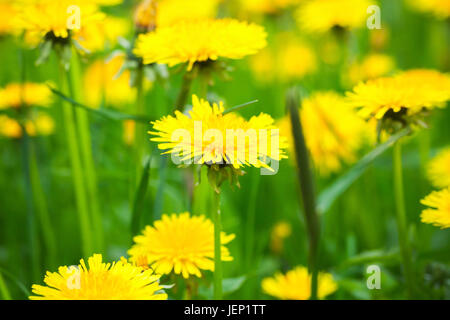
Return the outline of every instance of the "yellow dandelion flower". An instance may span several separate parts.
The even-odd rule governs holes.
[[[136,122],[133,120],[125,120],[123,124],[123,139],[125,143],[129,146],[133,145],[133,144],[135,140],[135,134]]]
[[[52,94],[47,85],[43,84],[33,83],[27,83],[23,84],[11,83],[4,88],[0,90],[0,109],[11,108],[17,108],[23,105],[28,106],[42,106],[46,107],[50,105],[52,101]]]
[[[182,155],[184,161],[193,159],[195,164],[220,164],[231,165],[236,169],[246,165],[261,168],[267,168],[266,160],[280,160],[286,157],[284,150],[287,146],[287,142],[285,136],[280,136],[273,119],[269,115],[262,113],[258,116],[254,116],[248,121],[234,113],[226,113],[222,102],[211,106],[209,102],[192,95],[193,108],[188,115],[175,111],[175,117],[167,116],[158,121],[152,122],[153,130],[150,134],[157,137],[150,139],[159,143],[159,149],[166,150],[166,154]]]
[[[214,270],[214,227],[212,222],[203,216],[190,216],[188,212],[179,214],[163,215],[161,220],[155,222],[153,227],[148,225],[141,235],[135,236],[134,241],[135,243],[128,252],[132,261],[148,264],[158,273],[163,274],[169,274],[173,271],[176,274],[182,274],[183,278],[188,278],[191,274],[201,278],[201,270]],[[234,239],[234,235],[221,234],[221,257],[223,261],[230,261],[233,259],[225,245]]]
[[[156,22],[158,2],[157,0],[142,0],[138,5],[135,10],[134,15],[134,23],[136,27],[140,30],[146,31],[150,31],[154,30],[156,26]]]
[[[262,287],[265,293],[283,300],[309,300],[311,293],[310,291],[311,287],[311,277],[306,267],[298,266],[284,275],[278,272],[274,277],[262,279]],[[330,273],[319,273],[318,278],[318,295],[319,299],[323,299],[337,290],[337,284]]]
[[[14,23],[14,18],[17,14],[17,10],[11,0],[0,0],[0,35],[14,33],[17,29]]]
[[[305,0],[239,0],[243,11],[252,13],[265,14],[273,14],[285,9],[296,5],[300,3]]]
[[[61,0],[57,1],[51,0],[31,0],[25,1],[19,6],[20,10],[17,21],[17,25],[22,29],[26,31],[28,35],[31,39],[41,39],[46,35],[51,33],[58,38],[69,38],[69,32],[76,33],[80,30],[75,22],[71,18],[75,11],[67,10],[70,8],[79,8],[80,18],[80,26],[87,26],[104,18],[104,14],[99,11],[96,1],[80,0]]]
[[[366,0],[309,0],[299,6],[297,17],[298,22],[301,28],[310,33],[321,33],[326,32],[335,27],[339,27],[351,29],[360,27],[365,24],[367,17],[367,9],[369,6],[374,4],[374,1]]]
[[[159,28],[154,32],[144,34],[139,36],[134,53],[138,56],[143,58],[145,64],[157,63],[166,64],[173,66],[182,63],[188,63],[188,70],[192,69],[195,62],[205,62],[209,60],[215,61],[220,57],[234,59],[239,59],[256,53],[266,46],[266,34],[263,27],[257,25],[230,19],[220,19],[216,20],[206,19],[201,20],[196,20],[182,21],[172,26]]]
[[[192,0],[188,1],[182,0],[163,0],[158,3],[156,23],[157,27],[164,27],[173,25],[183,20],[187,20],[212,19],[216,17],[218,7],[220,0]]]
[[[353,163],[357,158],[357,152],[365,142],[374,137],[370,135],[367,124],[358,116],[354,108],[347,103],[345,98],[334,92],[318,92],[303,100],[300,112],[305,135],[305,140],[315,166],[322,175],[326,175],[337,172],[342,169],[343,163]],[[281,134],[289,137],[289,143],[291,154],[294,154],[293,139],[291,130],[291,119],[287,117],[280,121]]]
[[[450,228],[450,187],[445,189],[440,191],[435,191],[433,192],[422,200],[421,199],[421,203],[426,206],[431,207],[422,211],[421,218],[421,222],[434,225],[443,229]]]
[[[446,0],[407,0],[411,7],[419,11],[430,13],[441,19],[444,19],[450,17],[450,1]]]
[[[22,135],[22,129],[19,123],[19,122],[4,115],[0,115],[0,135],[4,136],[8,138],[16,139],[21,137]]]
[[[117,42],[118,37],[122,36],[126,36],[130,29],[129,21],[121,18],[106,16],[105,18],[82,26],[79,32],[74,35],[74,39],[85,49],[91,52],[104,50],[106,46],[110,47],[114,46]]]
[[[291,225],[285,221],[281,221],[276,224],[273,228],[271,234],[271,241],[270,245],[273,252],[280,253],[283,247],[283,241],[291,235],[292,231]]]
[[[358,84],[351,92],[347,93],[350,103],[355,106],[361,108],[360,113],[365,118],[373,117],[381,120],[388,111],[396,113],[404,111],[408,115],[413,115],[419,113],[425,108],[442,107],[450,97],[450,76],[431,70],[413,70],[391,77],[380,78],[363,83]]]
[[[446,148],[446,149],[442,151],[428,164],[427,169],[428,176],[434,186],[438,188],[444,188],[450,186],[450,148]]]
[[[46,114],[42,113],[38,113],[38,115],[33,118],[34,119],[29,120],[25,123],[25,127],[28,134],[28,135],[33,136],[45,136],[49,135],[53,133],[55,128],[55,124],[53,118]]]
[[[350,68],[348,72],[349,81],[353,84],[359,83],[359,82],[377,78],[387,75],[394,70],[395,64],[393,58],[387,55],[383,54],[371,54],[364,58],[363,62],[353,64]]]
[[[135,88],[130,88],[130,79],[131,75],[129,70],[125,70],[116,78],[125,60],[125,55],[117,55],[107,61],[102,59],[94,62],[86,71],[84,78],[84,86],[85,98],[88,105],[92,107],[99,107],[104,99],[107,105],[123,105],[135,101],[136,92]]]
[[[32,290],[35,295],[30,297],[30,299],[37,300],[167,300],[167,294],[160,292],[162,288],[159,283],[160,276],[154,274],[152,270],[145,270],[130,263],[123,259],[119,261],[111,263],[106,263],[102,262],[102,255],[95,254],[88,259],[88,264],[87,266],[82,258],[79,266],[65,266],[59,267],[58,272],[47,272],[44,281],[47,286],[33,285]]]
[[[274,42],[277,48],[267,48],[256,55],[250,60],[250,65],[258,80],[265,82],[271,81],[271,79],[276,78],[281,81],[289,81],[302,79],[304,77],[315,72],[317,68],[316,56],[312,48],[294,35],[289,33],[284,33],[277,36]]]

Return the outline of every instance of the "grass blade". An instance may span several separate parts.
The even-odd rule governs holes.
[[[91,113],[102,117],[108,119],[117,121],[132,120],[140,122],[148,123],[152,121],[152,119],[139,115],[134,115],[126,114],[122,112],[116,110],[106,109],[97,109],[89,107],[72,99],[53,87],[49,86],[50,90],[56,95],[67,102],[69,102],[72,106],[84,109]]]
[[[1,271],[0,273],[0,296],[2,300],[11,300],[11,296],[7,286],[4,280]]]
[[[151,158],[150,156],[143,170],[138,189],[135,196],[131,224],[131,230],[133,238],[137,233],[138,234],[141,228],[141,218],[143,213],[144,207],[145,196],[147,192],[150,175]]]
[[[329,187],[322,192],[321,193],[318,198],[317,213],[322,214],[327,212],[338,197],[342,195],[366,170],[372,162],[394,145],[395,142],[411,133],[411,129],[407,128],[390,137],[388,141],[378,146],[365,156],[352,168],[345,174],[339,178]]]

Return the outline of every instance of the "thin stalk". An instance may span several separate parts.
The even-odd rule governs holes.
[[[309,242],[308,263],[309,272],[311,275],[311,291],[310,300],[317,300],[318,276],[318,261],[319,237],[320,229],[318,216],[316,210],[316,204],[313,177],[309,162],[309,154],[306,145],[299,113],[298,108],[300,102],[296,91],[290,91],[287,97],[287,108],[290,113],[291,122],[294,139],[296,160],[298,171],[298,177],[303,201],[303,205]]]
[[[213,192],[214,196],[213,205],[213,210],[214,232],[214,300],[222,300],[222,282],[223,276],[221,256],[221,238],[222,226],[221,222],[220,199],[220,194],[214,191]]]
[[[97,177],[93,157],[89,118],[87,111],[81,108],[76,108],[75,112],[77,128],[78,130],[79,144],[84,172],[84,176],[86,184],[87,197],[88,197],[94,230],[95,249],[99,252],[101,252],[103,248],[103,231],[101,211],[99,203]],[[77,52],[73,48],[70,71],[70,89],[72,97],[75,101],[81,102],[82,100],[81,76],[80,63]]]
[[[39,246],[39,239],[36,231],[35,220],[35,216],[33,202],[33,195],[31,183],[30,172],[30,167],[29,162],[30,158],[29,153],[30,155],[30,140],[25,128],[26,127],[22,127],[23,136],[22,139],[22,152],[24,173],[25,185],[25,190],[27,210],[27,218],[28,244],[28,248],[30,255],[31,271],[32,277],[32,281],[38,280],[40,277],[40,266],[39,257],[40,253]]]
[[[396,208],[396,216],[399,240],[400,250],[407,288],[407,291],[410,298],[414,296],[414,290],[415,286],[414,281],[414,273],[412,267],[412,251],[408,240],[407,221],[404,197],[403,171],[402,164],[402,157],[401,140],[395,143],[393,150],[393,163],[394,185],[394,192]]]
[[[80,152],[78,144],[73,106],[64,100],[61,100],[65,125],[67,142],[71,165],[75,192],[75,196],[80,227],[83,256],[87,257],[93,253],[94,246],[88,207],[84,178],[82,172],[82,166]],[[64,65],[61,63],[59,67],[61,91],[67,94],[69,90],[68,82],[65,78],[65,72]]]
[[[5,282],[1,272],[0,273],[0,289],[1,299],[4,300],[11,300],[12,298],[9,291],[7,286]]]
[[[255,269],[252,268],[253,258],[253,254],[255,246],[255,230],[256,210],[256,206],[259,187],[260,181],[260,175],[258,170],[252,177],[252,185],[253,187],[249,199],[249,204],[247,212],[247,218],[245,232],[245,255],[244,253],[245,261],[245,267],[247,274],[248,279],[250,279],[252,271]],[[246,294],[250,295],[252,287],[248,283]]]
[[[194,80],[196,72],[194,68],[192,71],[190,71],[186,72],[183,78],[182,85],[178,96],[175,105],[176,110],[181,111],[183,111],[184,108],[188,99],[193,80]]]
[[[146,138],[146,134],[145,125],[141,123],[136,123],[135,130],[135,139],[136,143],[135,148],[135,153],[136,169],[135,173],[134,186],[138,187],[140,177],[142,176],[144,151]],[[137,90],[135,109],[136,114],[144,114],[145,104],[145,95],[143,81],[144,83],[143,66],[141,63],[137,71],[137,76],[136,80]]]
[[[422,168],[425,168],[428,162],[430,157],[431,141],[431,137],[430,130],[422,130],[421,134],[418,138],[419,140],[419,149],[421,164]]]
[[[47,203],[44,192],[42,188],[41,181],[34,148],[30,145],[29,161],[30,181],[37,213],[37,217],[41,226],[42,234],[46,249],[47,250],[48,264],[52,268],[56,266],[57,249],[55,232],[52,226],[51,219],[48,209]]]

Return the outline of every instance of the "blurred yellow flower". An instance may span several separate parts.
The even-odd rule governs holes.
[[[281,221],[276,224],[273,228],[271,234],[271,241],[270,245],[272,250],[276,253],[280,253],[283,247],[283,244],[284,240],[290,236],[292,232],[292,229],[290,224],[284,221]]]
[[[102,262],[102,255],[96,253],[88,259],[88,267],[82,258],[79,266],[65,266],[59,267],[58,272],[47,272],[44,281],[47,286],[33,285],[32,290],[35,295],[29,297],[33,300],[167,300],[167,294],[161,292],[162,288],[159,283],[160,275],[155,275],[151,269],[145,270],[130,263],[123,258],[119,261],[111,263],[106,263]]]
[[[196,20],[209,18],[212,19],[216,17],[218,6],[221,0],[188,0],[190,1],[182,0],[163,0],[158,3],[156,23],[157,27],[164,27],[171,26],[183,20]]]
[[[431,207],[422,211],[421,218],[421,222],[434,225],[443,229],[450,228],[450,187],[449,187],[440,191],[435,191],[433,192],[422,200],[421,199],[421,203],[426,206]]]
[[[47,107],[51,104],[52,100],[52,93],[46,84],[30,83],[21,84],[15,83],[11,83],[4,88],[0,90],[0,109],[11,108],[18,108],[22,106],[38,106]]]
[[[158,0],[142,0],[135,9],[134,14],[134,23],[138,30],[148,32],[146,31],[151,31],[155,29],[156,25],[156,20],[158,8]]]
[[[214,224],[203,216],[190,216],[188,212],[179,214],[163,215],[161,220],[154,222],[154,227],[148,226],[144,229],[143,234],[133,238],[135,243],[128,252],[131,258],[131,260],[141,264],[148,265],[158,273],[163,274],[169,274],[173,271],[176,274],[182,274],[183,278],[188,278],[191,274],[201,278],[202,275],[200,270],[209,270],[214,271]],[[233,260],[228,250],[224,245],[233,240],[235,236],[221,233],[221,257],[223,261],[229,261]]]
[[[278,133],[274,125],[274,121],[269,115],[262,113],[258,116],[254,116],[248,121],[234,113],[226,113],[222,102],[211,106],[208,102],[193,95],[192,99],[193,105],[192,109],[187,115],[176,110],[175,117],[167,116],[158,121],[152,122],[153,130],[149,134],[157,136],[151,140],[159,143],[158,148],[162,150],[167,150],[164,154],[182,154],[182,160],[194,159],[194,164],[224,164],[239,168],[243,166],[268,167],[264,160],[268,159],[279,160],[286,158],[284,150],[287,146],[286,138]],[[233,146],[227,144],[227,138],[231,133],[236,135],[230,138],[239,140]],[[179,133],[184,133],[180,129],[189,134],[189,141],[180,141]],[[278,138],[278,146],[273,146],[278,150],[272,151],[272,142],[274,138]],[[207,133],[217,133],[222,136],[205,137]]]
[[[434,186],[438,188],[444,188],[450,186],[450,146],[439,153],[435,158],[431,160],[427,167],[428,176]]]
[[[21,137],[22,135],[22,128],[19,123],[19,122],[4,115],[0,115],[0,135],[10,138],[16,139]]]
[[[51,134],[54,132],[55,124],[53,119],[49,116],[43,113],[39,113],[31,119],[26,120],[24,125],[28,135],[33,137],[36,136],[46,136]],[[18,121],[2,114],[0,117],[0,135],[10,138],[16,139],[22,137],[23,133],[22,127]]]
[[[122,18],[107,16],[104,19],[83,25],[79,32],[74,35],[74,39],[85,49],[89,51],[101,51],[114,46],[117,42],[118,37],[122,36],[125,37],[130,30],[130,26],[128,21]]]
[[[345,98],[334,92],[316,92],[309,97],[303,100],[300,112],[306,143],[311,155],[315,166],[321,175],[327,175],[331,173],[335,173],[341,170],[343,163],[353,163],[357,158],[357,152],[365,142],[373,138],[367,125],[357,114],[354,108],[347,103]],[[293,143],[291,124],[290,118],[288,116],[281,120],[280,125],[281,134],[289,137],[289,143],[291,154],[295,154]]]
[[[287,300],[309,300],[311,293],[310,291],[311,287],[311,278],[306,267],[298,266],[284,275],[278,272],[274,277],[262,279],[262,287],[265,293],[280,299]],[[318,298],[323,299],[337,290],[337,284],[330,273],[319,273],[318,278]]]
[[[335,27],[340,27],[348,29],[358,28],[364,25],[368,16],[367,13],[367,8],[376,2],[369,0],[309,0],[301,4],[297,14],[297,20],[301,28],[306,31],[312,33],[321,33],[326,32]]]
[[[84,77],[84,91],[86,102],[90,107],[99,107],[104,99],[106,105],[111,105],[118,106],[130,103],[135,101],[136,92],[135,88],[130,87],[130,70],[125,70],[116,78],[125,60],[125,55],[116,55],[107,61],[103,60],[103,59],[95,61],[86,71]]]
[[[289,7],[295,6],[305,0],[240,0],[240,4],[243,11],[252,13],[265,14],[273,14],[278,12]]]
[[[390,111],[395,113],[404,112],[409,116],[421,112],[424,108],[429,109],[435,107],[440,107],[445,106],[445,102],[450,98],[450,78],[447,74],[443,74],[433,70],[412,70],[392,77],[380,78],[363,83],[358,84],[352,91],[347,93],[350,103],[356,107],[361,107],[360,115],[366,118],[373,117],[377,119],[382,119],[387,112]]]
[[[383,54],[371,54],[366,56],[363,61],[359,63],[355,63],[351,65],[348,71],[348,79],[353,85],[359,83],[357,82],[365,81],[388,75],[395,67],[395,63],[393,58],[387,55]]]
[[[123,139],[125,143],[129,146],[133,145],[135,140],[135,134],[136,122],[133,120],[125,120],[123,124]]]
[[[419,11],[433,14],[437,17],[441,19],[450,18],[450,1],[446,0],[407,0],[411,7]]]
[[[314,51],[305,43],[298,39],[293,34],[284,34],[278,35],[275,40],[276,48],[267,48],[251,58],[250,65],[258,80],[265,82],[272,81],[274,78],[283,81],[299,80],[306,76],[315,72],[317,68],[317,63]]]
[[[210,60],[214,61],[221,57],[233,59],[239,59],[245,56],[257,53],[258,51],[266,46],[266,33],[263,27],[254,24],[250,24],[231,19],[219,19],[217,20],[205,19],[203,20],[196,20],[182,21],[172,26],[157,28],[155,32],[144,34],[139,36],[134,53],[138,56],[143,58],[145,64],[157,63],[166,64],[173,66],[182,63],[188,63],[188,70],[192,69],[195,62],[204,62]]]
[[[0,0],[0,36],[6,34],[14,33],[17,29],[14,23],[15,16],[17,15],[17,10],[15,6],[14,5],[13,1],[7,0]]]

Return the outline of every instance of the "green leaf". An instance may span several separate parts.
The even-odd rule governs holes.
[[[260,101],[258,100],[254,100],[243,104],[238,105],[228,109],[223,112],[223,115],[233,112],[234,112],[240,109],[249,105],[254,104]]]
[[[228,295],[233,293],[240,289],[246,280],[246,276],[242,276],[240,277],[223,279],[222,283],[223,289],[223,295]],[[199,292],[200,294],[208,299],[212,299],[213,295],[213,286],[211,285],[207,287],[201,287],[199,288]]]
[[[27,288],[20,280],[12,274],[10,273],[6,270],[0,267],[0,272],[5,276],[8,278],[17,285],[17,286],[24,294],[27,298],[31,295],[30,291]]]
[[[147,192],[150,175],[151,159],[152,157],[150,156],[145,165],[140,181],[138,189],[135,195],[131,223],[131,230],[133,238],[140,230],[141,226],[140,224],[142,215],[144,210],[144,206],[145,196]]]
[[[68,97],[64,94],[53,87],[49,86],[50,90],[56,95],[68,102],[72,104],[72,106],[77,107],[84,109],[93,114],[103,117],[107,119],[118,121],[133,120],[139,122],[148,123],[152,121],[152,119],[139,115],[132,115],[123,113],[115,110],[107,109],[97,109],[91,108],[80,103]]]
[[[11,300],[11,296],[7,286],[4,280],[1,271],[0,273],[0,296],[2,300]]]
[[[351,266],[358,265],[362,265],[376,263],[383,263],[387,264],[392,263],[397,263],[399,260],[399,248],[395,248],[389,251],[381,250],[375,250],[363,252],[348,259],[340,266],[345,269]]]
[[[411,128],[406,128],[391,136],[388,141],[378,146],[365,156],[352,168],[345,174],[339,178],[330,186],[321,193],[318,198],[317,210],[319,214],[324,214],[330,209],[335,200],[345,192],[367,169],[374,161],[376,159],[394,145],[394,143],[411,133]]]

